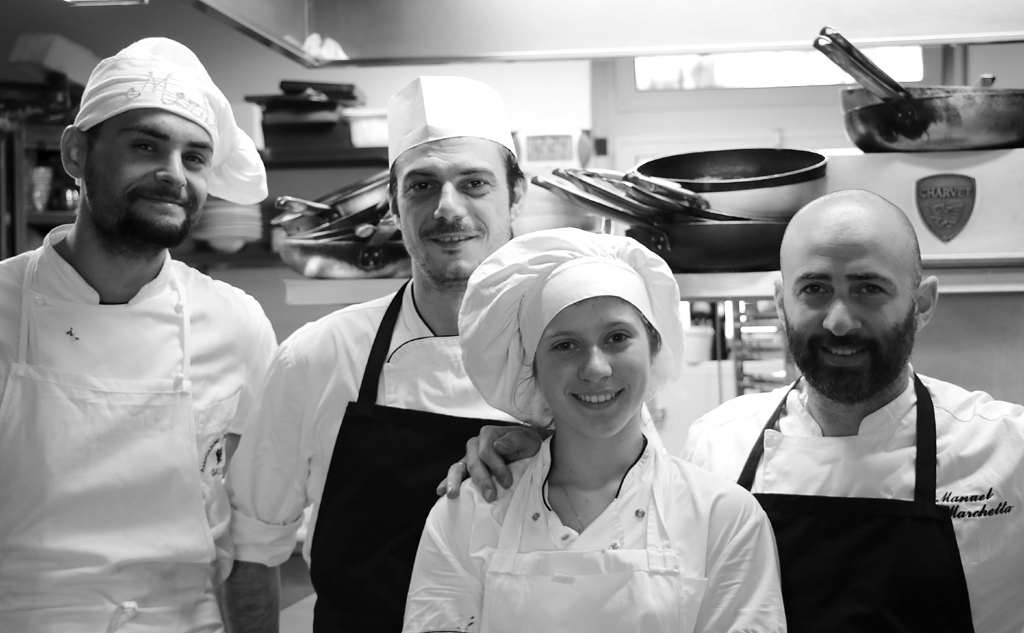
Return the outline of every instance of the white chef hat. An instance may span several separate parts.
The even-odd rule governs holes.
[[[264,165],[252,140],[236,123],[230,104],[192,51],[178,42],[164,38],[145,38],[127,47],[114,56],[102,60],[92,72],[84,91],[81,106],[74,125],[83,131],[126,111],[143,108],[156,108],[174,113],[198,124],[209,133],[213,141],[214,153],[208,186],[209,194],[241,204],[254,204],[266,198],[268,192]]]
[[[420,76],[388,100],[389,166],[404,152],[421,144],[453,137],[475,137],[490,140],[507,148],[516,156],[516,152],[501,94],[482,82],[462,77],[446,76]]]
[[[564,228],[533,232],[513,239],[484,260],[470,276],[459,315],[459,332],[465,368],[475,387],[490,405],[526,422],[547,424],[553,415],[533,376],[534,357],[543,330],[561,310],[580,301],[597,296],[620,297],[637,308],[662,337],[662,347],[654,360],[650,387],[655,390],[678,376],[682,357],[683,336],[679,310],[679,290],[670,268],[661,258],[631,238],[591,233],[577,229]]]

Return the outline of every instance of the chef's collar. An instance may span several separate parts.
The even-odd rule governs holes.
[[[913,367],[904,390],[897,397],[881,408],[865,417],[859,426],[857,435],[864,435],[886,431],[890,427],[905,420],[910,412],[916,405],[916,393],[913,387]],[[787,396],[785,413],[778,422],[778,429],[783,435],[795,437],[823,437],[820,427],[809,411],[805,404],[803,389],[793,389]]]
[[[64,225],[55,228],[48,233],[44,239],[43,250],[35,282],[32,289],[52,298],[65,301],[97,305],[101,302],[99,294],[56,250],[55,245],[67,237],[74,225]],[[165,259],[157,276],[143,287],[139,291],[126,305],[133,305],[161,294],[169,289],[171,277],[171,255],[165,251]]]

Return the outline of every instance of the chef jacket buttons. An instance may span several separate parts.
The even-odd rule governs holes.
[[[175,383],[179,384],[184,382],[185,377],[183,373],[178,372],[173,375],[173,379]]]
[[[179,300],[174,303],[173,308],[175,312],[180,314],[182,311],[184,307],[183,303]]]
[[[635,516],[639,519],[645,518],[644,517],[646,513],[643,509],[637,509],[635,512]]]
[[[539,512],[535,512],[532,516],[532,520],[535,521],[539,520],[540,514]]]
[[[567,541],[570,537],[571,536],[567,533],[566,533],[562,535],[561,540],[563,541]]]
[[[616,542],[617,543],[612,543],[609,547],[609,549],[616,550],[619,548],[619,544]]]

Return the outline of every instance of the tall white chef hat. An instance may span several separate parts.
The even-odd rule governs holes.
[[[533,361],[543,330],[561,310],[582,300],[600,296],[620,297],[637,308],[661,336],[662,346],[653,363],[650,388],[657,389],[678,376],[682,359],[683,335],[679,309],[679,288],[666,262],[630,237],[594,234],[577,229],[565,228],[532,232],[511,240],[483,261],[471,275],[459,315],[459,332],[465,368],[475,387],[491,406],[530,423],[547,424],[553,415],[533,376]]]
[[[230,104],[192,51],[178,42],[164,38],[145,38],[127,47],[114,56],[102,60],[92,72],[84,91],[80,110],[73,124],[83,131],[126,111],[143,108],[155,108],[172,112],[198,124],[209,133],[213,141],[214,153],[208,186],[209,194],[241,204],[254,204],[264,199],[268,194],[265,168],[252,140],[236,123]]]
[[[421,144],[453,137],[475,137],[490,140],[507,148],[515,155],[515,148],[501,94],[482,82],[462,77],[446,76],[420,76],[388,100],[389,166],[404,152]]]

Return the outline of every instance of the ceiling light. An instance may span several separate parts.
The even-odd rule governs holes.
[[[149,0],[63,0],[67,3],[73,6],[110,6],[133,5],[144,5],[148,4]]]

